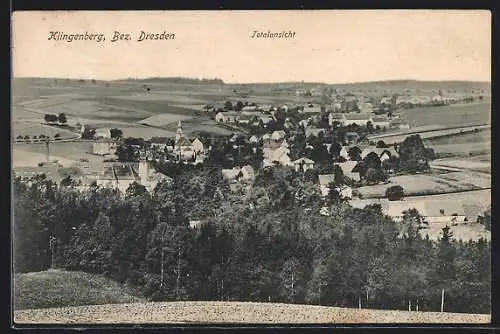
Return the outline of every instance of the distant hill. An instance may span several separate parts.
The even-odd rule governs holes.
[[[306,89],[321,87],[326,87],[349,91],[386,91],[401,92],[407,91],[420,92],[442,90],[453,93],[460,93],[465,91],[478,90],[487,92],[491,92],[491,82],[459,81],[430,81],[408,80],[390,80],[352,83],[330,84],[318,82],[285,82],[263,83],[226,83],[221,79],[217,78],[209,79],[204,79],[180,77],[153,77],[149,78],[129,78],[109,81],[99,80],[94,81],[100,83],[112,82],[114,83],[161,84],[195,85],[195,84],[227,86],[233,89],[273,89],[288,90],[301,88]],[[14,87],[35,85],[38,86],[52,86],[56,81],[62,83],[68,82],[73,84],[84,83],[89,83],[93,81],[92,79],[39,78],[13,78]]]
[[[146,300],[141,298],[137,292],[118,283],[110,280],[100,275],[96,275],[80,272],[73,272],[61,270],[47,270],[49,271],[16,274],[14,277],[14,310],[38,308],[63,307],[87,305],[94,305],[112,303],[127,303],[142,302]]]

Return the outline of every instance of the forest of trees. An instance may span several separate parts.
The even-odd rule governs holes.
[[[322,200],[315,184],[288,168],[275,168],[259,172],[251,188],[231,191],[220,170],[215,164],[202,166],[168,166],[172,182],[159,184],[150,195],[143,186],[134,183],[123,196],[116,190],[96,188],[80,191],[68,186],[59,188],[42,175],[27,181],[19,178],[14,179],[14,272],[28,272],[45,270],[51,267],[102,274],[116,281],[136,286],[151,300],[226,300],[301,303],[355,307],[393,309],[405,309],[418,307],[420,311],[440,311],[441,291],[445,291],[445,312],[490,313],[490,241],[456,242],[448,229],[444,228],[440,240],[434,241],[420,237],[419,229],[425,228],[416,210],[408,211],[400,224],[383,215],[380,205],[357,209],[331,196]],[[204,224],[194,229],[189,226],[189,220],[205,220]],[[331,213],[327,216],[318,213],[325,204]]]

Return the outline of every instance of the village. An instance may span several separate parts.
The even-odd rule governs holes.
[[[184,134],[182,120],[177,121],[175,137],[124,138],[120,128],[92,128],[78,122],[70,128],[80,136],[72,141],[84,141],[91,144],[91,152],[69,166],[50,159],[50,145],[62,139],[57,133],[53,138],[42,135],[31,138],[19,134],[15,143],[38,142],[46,144],[45,161],[40,161],[37,167],[14,167],[15,176],[28,177],[43,173],[60,185],[71,185],[84,191],[93,186],[115,188],[124,194],[133,183],[143,185],[151,193],[158,183],[171,181],[172,177],[160,172],[154,167],[166,163],[201,165],[215,160],[233,191],[252,184],[258,174],[269,168],[288,168],[314,181],[323,197],[337,196],[359,207],[376,201],[391,218],[400,219],[404,212],[417,207],[426,220],[440,226],[475,223],[484,219],[484,213],[488,208],[483,205],[471,205],[467,201],[441,200],[431,198],[406,200],[407,192],[402,185],[390,181],[393,177],[408,174],[431,173],[430,163],[434,158],[434,153],[417,140],[412,149],[420,152],[400,157],[400,142],[387,144],[376,136],[394,133],[408,133],[407,138],[418,133],[412,131],[402,111],[409,108],[443,106],[483,100],[483,92],[473,92],[469,95],[452,94],[444,95],[440,90],[433,96],[383,96],[377,99],[359,94],[345,93],[341,95],[333,91],[296,89],[295,98],[303,96],[324,98],[326,93],[329,103],[286,103],[275,105],[230,99],[222,103],[202,106],[202,112],[220,124],[235,131],[229,136],[212,136],[201,132],[197,137]],[[382,185],[386,188],[385,193],[367,201],[359,190]],[[46,124],[59,125],[69,123],[66,115],[45,115]],[[387,200],[387,192],[392,190],[399,194],[394,198]],[[204,221],[202,216],[192,220],[192,227]],[[329,214],[326,205],[321,211],[324,216]]]

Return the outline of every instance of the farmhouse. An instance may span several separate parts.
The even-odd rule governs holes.
[[[346,114],[340,113],[329,113],[328,117],[329,125],[332,126],[333,126],[334,122],[339,122],[342,126],[346,120],[345,115]]]
[[[324,197],[328,196],[328,195],[330,191],[330,186],[329,188],[330,183],[334,182],[335,177],[334,174],[324,174],[318,176],[318,182],[320,187],[321,195]],[[352,198],[352,188],[348,186],[339,186],[335,188],[339,193],[341,197]]]
[[[344,161],[346,162],[338,163],[333,164],[340,167],[345,177],[346,177],[354,181],[360,181],[360,176],[359,172],[356,172],[355,169],[358,163],[357,161]]]
[[[367,102],[359,102],[358,101],[357,106],[361,113],[371,113],[373,108],[373,105],[371,103]]]
[[[368,122],[371,122],[372,120],[370,115],[366,113],[347,113],[349,114],[345,114],[345,118],[344,125],[348,125],[355,124],[361,126],[366,126]]]
[[[258,106],[256,105],[248,105],[244,106],[241,110],[243,112],[253,111],[252,112],[258,111]]]
[[[398,129],[405,130],[410,128],[410,125],[407,123],[401,120],[397,119],[390,121],[390,128],[394,128]]]
[[[249,124],[250,122],[254,117],[255,116],[249,115],[244,114],[239,116],[236,119],[237,123],[242,124]]]
[[[241,179],[244,181],[254,181],[255,177],[255,170],[249,165],[247,165],[241,168]]]
[[[217,122],[228,123],[236,123],[237,121],[237,119],[240,114],[240,113],[232,111],[227,111],[229,112],[220,112],[216,114],[215,119]]]
[[[317,114],[321,113],[321,106],[316,105],[316,106],[312,104],[307,104],[309,105],[304,106],[302,111],[300,112],[311,114]]]
[[[95,132],[94,138],[111,138],[111,130],[108,128],[97,128]]]
[[[384,117],[373,117],[372,120],[372,124],[374,128],[378,127],[382,129],[388,129],[390,126],[390,122],[388,118]]]
[[[380,103],[382,105],[392,105],[392,97],[389,97],[385,96],[381,98]]]
[[[259,142],[259,138],[255,135],[253,135],[249,138],[249,142],[252,143],[257,143]]]
[[[353,145],[357,144],[360,137],[358,133],[354,132],[347,132],[345,135],[345,139],[348,145]]]
[[[117,148],[117,143],[114,141],[108,138],[103,138],[100,140],[96,141],[92,143],[92,152],[95,154],[104,156],[114,154]]]
[[[313,169],[314,167],[315,162],[313,160],[303,157],[294,161],[293,162],[294,169],[298,172],[298,171],[302,171],[304,172],[308,170],[309,169]]]
[[[237,167],[234,167],[230,169],[222,169],[222,172],[223,176],[227,181],[232,182],[236,182],[236,181],[241,174],[241,168]]]

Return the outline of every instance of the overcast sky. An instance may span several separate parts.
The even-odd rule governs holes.
[[[491,17],[489,11],[389,11],[286,11],[128,12],[16,12],[13,17],[13,77],[44,77],[108,79],[177,76],[197,78],[220,78],[227,82],[255,82],[300,81],[334,83],[359,82],[397,79],[490,81],[491,67]],[[103,33],[106,39],[102,44],[92,41],[56,42],[48,40],[50,30],[68,33]],[[294,30],[295,39],[251,39],[254,30],[279,32]],[[153,33],[166,31],[175,34],[175,40],[136,42],[141,30]],[[114,31],[131,34],[132,41],[110,42]]]

